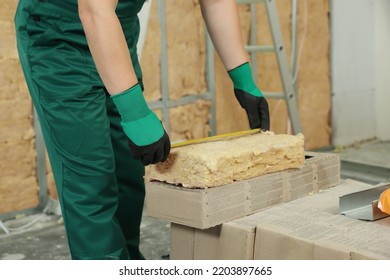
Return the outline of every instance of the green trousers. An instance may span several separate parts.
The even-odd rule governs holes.
[[[140,161],[133,159],[120,124],[120,117],[99,76],[91,56],[77,11],[64,7],[70,2],[62,0],[20,0],[15,19],[19,56],[30,93],[40,121],[57,188],[70,250],[73,259],[144,259],[139,250],[141,217],[144,204],[145,190],[143,178],[144,168]],[[133,63],[140,82],[142,77],[136,53],[136,47],[139,31],[139,24],[137,16],[131,15],[120,18],[132,57]]]

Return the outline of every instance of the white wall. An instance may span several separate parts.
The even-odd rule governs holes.
[[[332,48],[331,53],[333,117],[333,145],[347,145],[360,141],[375,138],[382,140],[390,140],[390,4],[390,0],[332,0],[331,5],[331,13],[332,33],[331,42]]]
[[[376,125],[378,138],[382,140],[390,140],[390,0],[375,0],[375,34],[376,38],[375,43],[376,67],[376,103],[375,107],[376,111]]]
[[[372,138],[376,136],[375,90],[376,86],[375,71],[375,34],[374,29],[375,15],[374,0],[333,0],[331,3],[331,47],[332,89],[333,145],[347,145],[358,141]]]
[[[140,32],[139,39],[137,45],[137,52],[139,60],[141,60],[143,48],[144,46],[147,32],[150,15],[151,10],[152,0],[147,0],[144,4],[139,14],[138,13],[140,24]]]

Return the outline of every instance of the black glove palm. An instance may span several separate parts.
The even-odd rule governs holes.
[[[249,120],[250,128],[253,129],[259,128],[264,131],[265,131],[270,129],[270,119],[269,114],[268,103],[266,99],[264,98],[262,93],[253,80],[251,68],[249,62],[246,62],[231,70],[228,73],[233,82],[235,95],[240,104],[243,109],[245,109]]]
[[[154,164],[160,162],[164,162],[167,158],[169,154],[171,147],[170,140],[168,134],[164,131],[163,136],[157,141],[151,144],[143,146],[137,146],[128,136],[127,139],[128,145],[131,150],[133,155],[135,159],[140,159],[142,163],[146,166],[150,164]]]
[[[250,94],[242,90],[238,89],[234,89],[235,96],[243,109],[245,109],[249,120],[250,128],[252,129],[259,128],[264,131],[265,131],[270,129],[270,119],[269,114],[268,103],[266,99],[262,96],[261,97]]]

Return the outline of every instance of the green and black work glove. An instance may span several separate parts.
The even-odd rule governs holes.
[[[269,114],[268,103],[262,93],[258,88],[253,80],[249,62],[247,62],[227,72],[234,83],[234,92],[237,99],[243,109],[245,109],[249,120],[249,124],[251,129],[259,128],[264,131],[270,130],[270,119]]]
[[[169,137],[155,113],[149,108],[144,98],[142,90],[139,84],[136,84],[135,86],[121,93],[111,96],[122,118],[121,124],[127,137],[128,144],[134,157],[141,160],[144,165],[154,164],[166,160],[169,154],[171,145]]]

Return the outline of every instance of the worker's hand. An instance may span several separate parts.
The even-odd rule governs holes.
[[[242,108],[245,109],[249,120],[250,128],[252,129],[259,128],[264,131],[270,130],[270,119],[269,114],[268,103],[266,99],[262,96],[256,96],[249,93],[245,91],[238,89],[234,89],[234,93]]]
[[[141,160],[144,165],[154,164],[166,160],[169,154],[171,145],[169,137],[155,113],[150,110],[143,96],[142,90],[139,83],[130,89],[122,93],[111,96],[122,118],[122,126],[127,138],[128,144],[133,154],[134,158]]]
[[[130,148],[133,154],[134,158],[140,159],[145,166],[147,165],[165,161],[169,154],[171,145],[170,140],[168,135],[162,126],[161,122],[152,111],[148,118],[152,119],[156,122],[155,126],[156,130],[154,133],[150,126],[151,122],[147,121],[143,124],[145,122],[141,121],[135,125],[138,129],[138,133],[131,133],[134,131],[131,123],[123,124],[122,125],[127,136],[127,141]],[[156,142],[154,136],[156,131],[159,131],[162,135]],[[143,135],[145,137],[142,141],[137,144],[134,139],[139,138]],[[144,145],[145,141],[151,142],[150,144]],[[160,122],[157,126],[157,121]]]
[[[233,82],[235,95],[240,104],[243,109],[245,109],[249,120],[250,128],[253,129],[259,128],[264,131],[269,130],[270,128],[270,122],[268,105],[267,101],[260,90],[256,85],[253,79],[251,69],[249,62],[246,62],[233,69],[228,71],[229,76]]]

